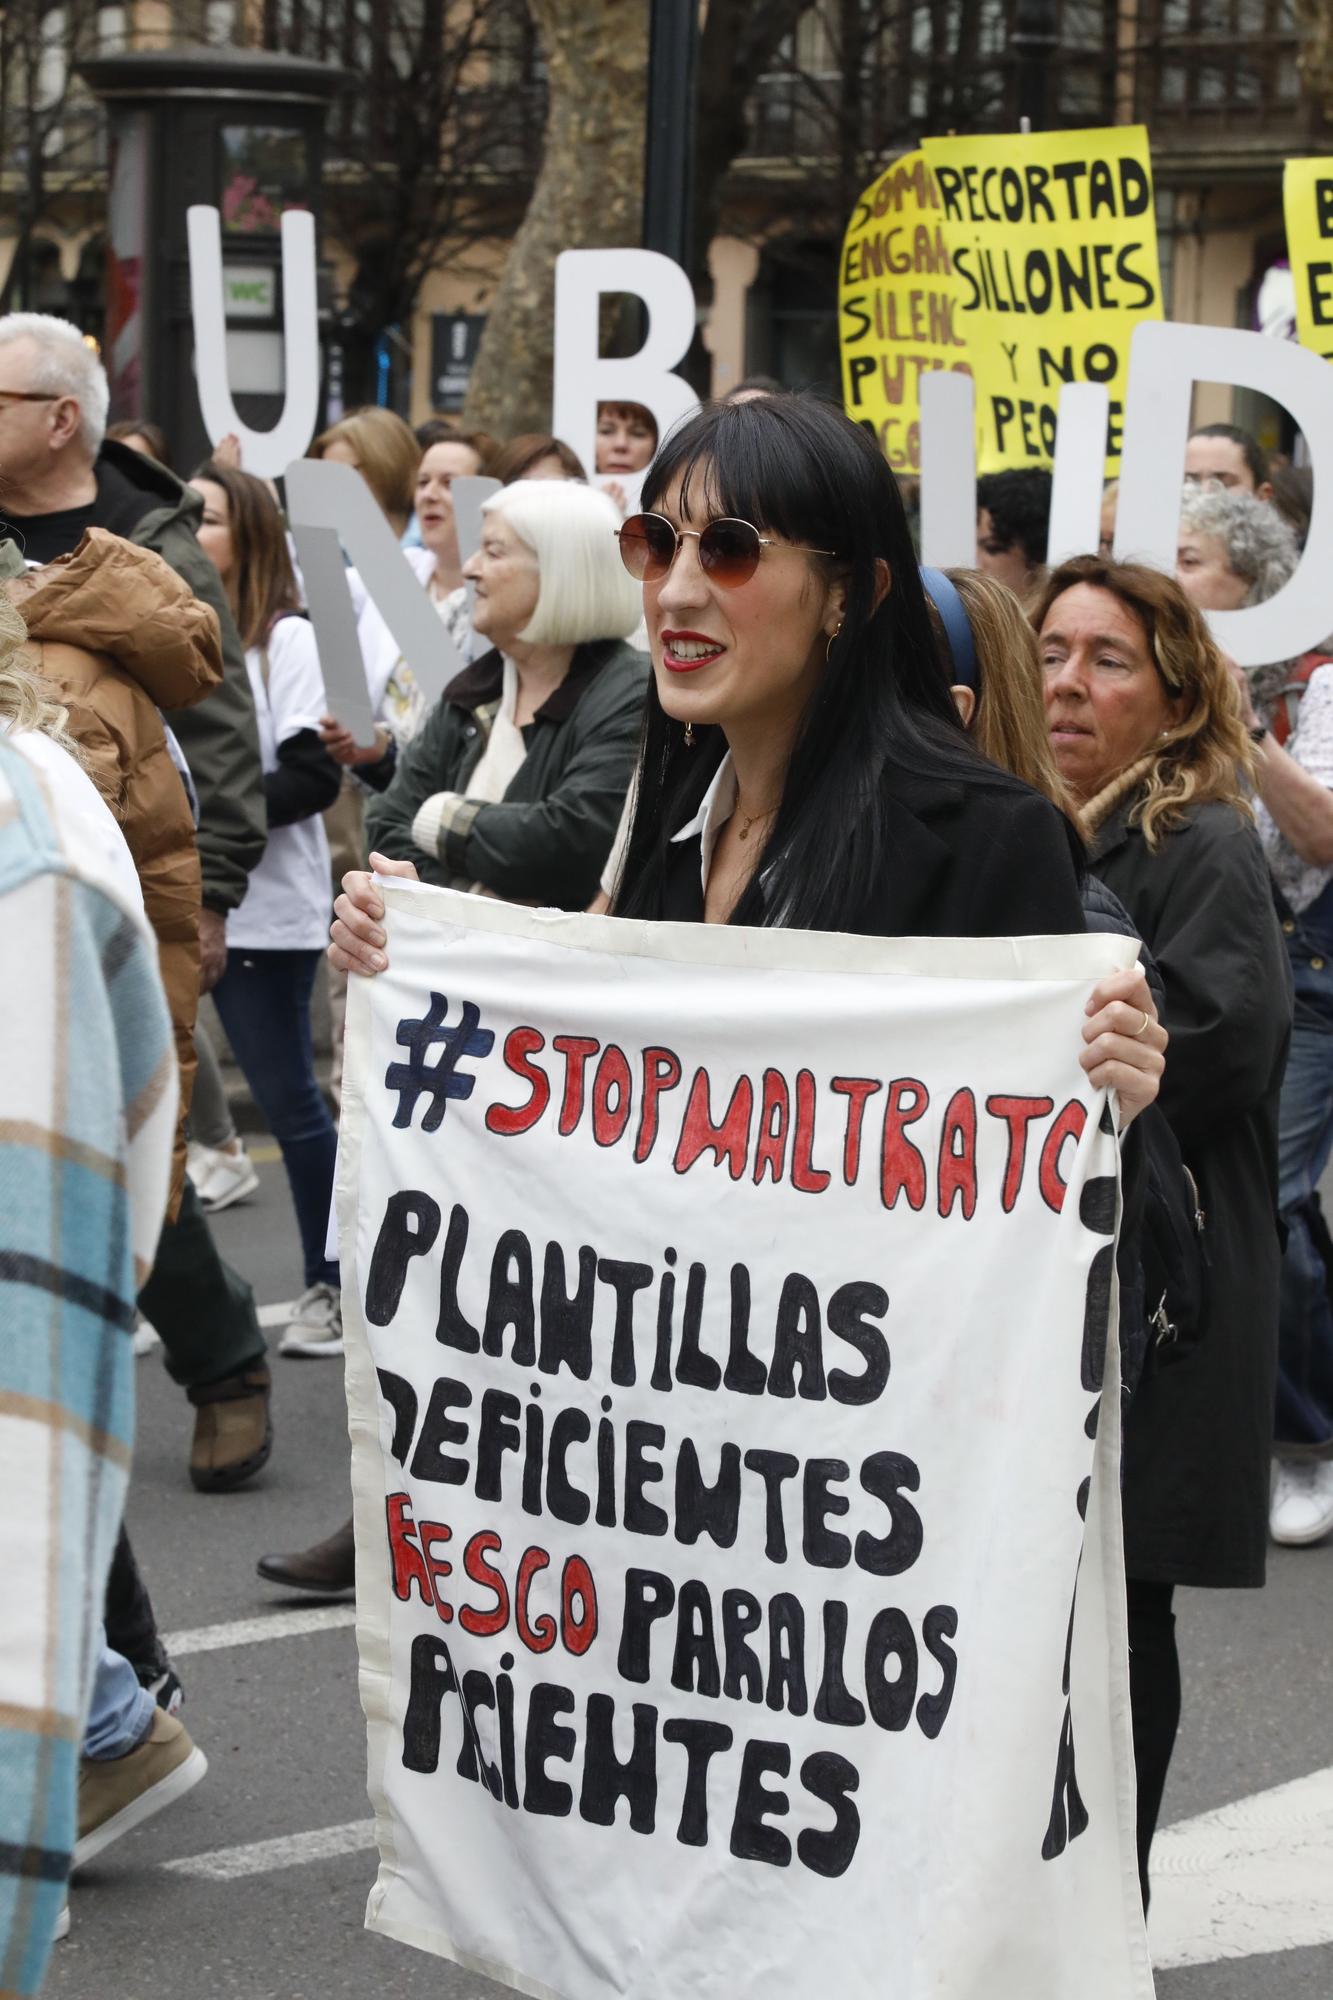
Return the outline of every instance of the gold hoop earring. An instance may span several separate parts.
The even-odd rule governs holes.
[[[832,650],[843,628],[843,621],[840,621],[834,632],[830,635],[826,647],[826,665],[831,659]]]
[[[695,739],[695,734],[693,722],[686,724],[684,732],[684,742],[686,747],[690,748],[694,747]]]

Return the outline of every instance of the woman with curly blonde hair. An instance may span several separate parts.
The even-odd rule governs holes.
[[[1179,1719],[1181,1690],[1171,1597],[1177,1584],[1216,1588],[1257,1587],[1264,1581],[1281,1251],[1276,1227],[1278,1102],[1291,1018],[1291,981],[1262,849],[1243,785],[1253,759],[1233,679],[1199,612],[1174,579],[1142,565],[1081,556],[1054,571],[1034,608],[1052,749],[1092,844],[1091,867],[1126,906],[1161,973],[1169,1048],[1159,1101],[1198,1185],[1211,1266],[1206,1325],[1197,1347],[1172,1366],[1156,1348],[1125,1422],[1123,1501],[1141,1874],[1146,1901],[1148,1855]]]

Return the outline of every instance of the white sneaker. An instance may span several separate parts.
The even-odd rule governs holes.
[[[1270,1513],[1270,1534],[1279,1545],[1295,1547],[1307,1546],[1322,1540],[1333,1528],[1333,1459],[1304,1459],[1292,1461],[1276,1461]]]
[[[58,1914],[54,1934],[54,1941],[58,1943],[69,1936],[71,1922],[68,1895]]]
[[[199,1149],[202,1156],[200,1163],[201,1178],[192,1171],[200,1204],[207,1214],[217,1213],[257,1191],[260,1185],[258,1174],[243,1145],[239,1143],[235,1153],[222,1149]]]
[[[296,1302],[292,1317],[279,1343],[279,1351],[284,1355],[301,1358],[339,1357],[343,1352],[343,1339],[340,1290],[325,1282],[316,1282]]]
[[[138,1313],[132,1339],[132,1349],[136,1358],[141,1358],[161,1346],[161,1338],[155,1328]]]

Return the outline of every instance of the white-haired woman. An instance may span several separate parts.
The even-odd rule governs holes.
[[[464,572],[475,585],[474,624],[492,648],[451,683],[406,751],[390,786],[367,810],[371,845],[385,856],[415,863],[422,879],[519,900],[582,909],[596,890],[633,768],[648,672],[647,658],[624,643],[640,622],[639,593],[620,563],[614,532],[619,519],[605,495],[565,483],[523,481],[502,490],[485,504],[482,543]]]
[[[1316,1191],[1333,1153],[1333,661],[1327,649],[1237,677],[1255,751],[1258,826],[1276,888],[1295,988],[1295,1016],[1279,1111],[1279,1203],[1288,1232],[1282,1272],[1270,1533],[1277,1542],[1301,1547],[1333,1531],[1333,1318],[1328,1297],[1328,1239]],[[1272,507],[1247,494],[1186,487],[1178,554],[1178,578],[1189,595],[1204,609],[1230,609],[1264,601],[1283,587],[1299,556],[1292,531]]]

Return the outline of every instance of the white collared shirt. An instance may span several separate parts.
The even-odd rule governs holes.
[[[694,817],[671,837],[673,843],[682,843],[696,837],[700,838],[701,856],[701,884],[705,894],[716,844],[723,828],[735,812],[738,794],[732,755],[728,751],[703,797]]]

